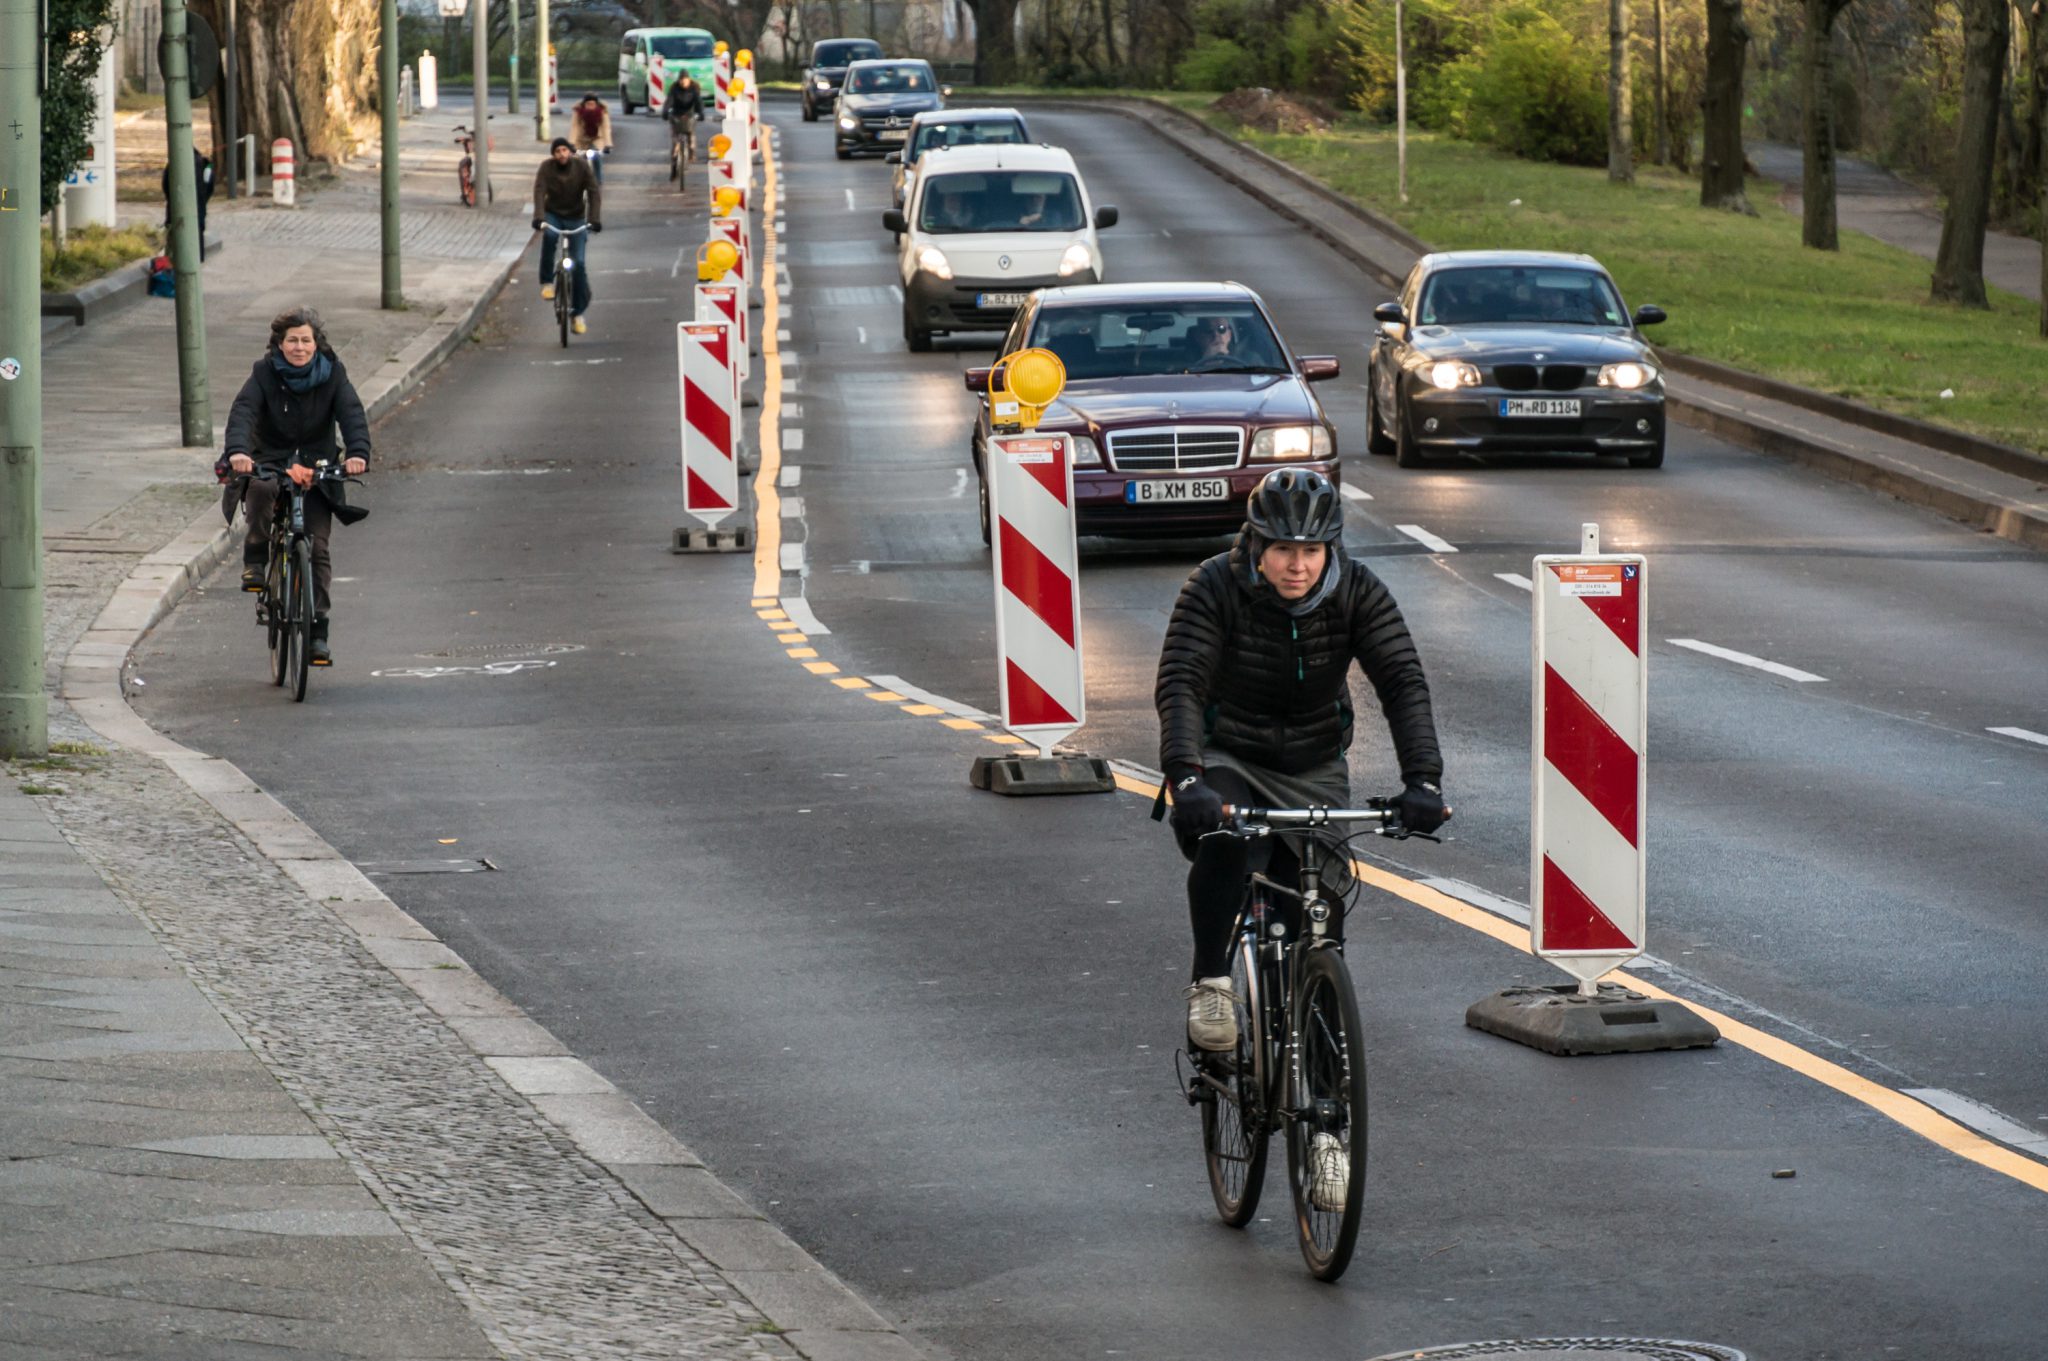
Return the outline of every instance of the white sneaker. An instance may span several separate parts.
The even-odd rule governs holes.
[[[1232,981],[1227,975],[1200,979],[1185,990],[1188,1003],[1187,1035],[1193,1047],[1210,1052],[1230,1052],[1235,1050],[1238,1040]]]
[[[1320,1211],[1340,1213],[1345,1209],[1348,1189],[1348,1158],[1341,1142],[1335,1134],[1319,1132],[1312,1136],[1309,1153],[1310,1167],[1310,1199],[1313,1206]]]

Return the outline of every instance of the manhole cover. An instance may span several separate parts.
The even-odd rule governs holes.
[[[1695,1342],[1661,1339],[1584,1337],[1483,1341],[1388,1353],[1372,1361],[1462,1361],[1466,1358],[1484,1358],[1488,1361],[1531,1361],[1564,1355],[1579,1361],[1747,1361],[1743,1352],[1733,1348]]]
[[[485,658],[553,655],[569,653],[585,650],[585,645],[562,643],[532,643],[511,642],[507,643],[484,643],[460,645],[415,655],[431,659],[456,658]]]

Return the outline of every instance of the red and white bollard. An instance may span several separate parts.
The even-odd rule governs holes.
[[[723,279],[713,282],[700,282],[695,287],[694,320],[702,322],[723,322],[731,324],[738,339],[734,377],[736,386],[743,384],[750,375],[750,356],[747,342],[746,311],[744,304],[745,289],[734,274],[728,273]]]
[[[1065,434],[992,435],[987,442],[985,471],[990,501],[1002,720],[1008,731],[1038,746],[1042,758],[1052,759],[1054,744],[1086,724],[1071,441]]]
[[[685,513],[702,526],[678,528],[674,534],[674,551],[729,551],[746,546],[746,528],[720,529],[721,524],[740,510],[739,473],[740,405],[735,374],[738,344],[735,328],[725,321],[678,322],[677,333],[680,386],[681,450]]]
[[[295,204],[295,159],[293,145],[289,139],[279,138],[272,143],[272,192],[274,202],[280,205],[290,206]]]

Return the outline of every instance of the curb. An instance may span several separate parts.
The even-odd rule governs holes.
[[[233,552],[237,537],[211,505],[172,541],[140,561],[64,660],[58,694],[81,720],[109,742],[160,761],[306,893],[354,931],[366,949],[453,1031],[470,1051],[719,1273],[808,1361],[924,1361],[926,1356],[850,1288],[709,1171],[695,1154],[486,981],[313,830],[230,761],[190,749],[156,731],[130,707],[121,680],[130,652],[211,569]],[[369,380],[387,386],[364,404],[372,421],[407,399],[467,336],[525,258],[523,249],[458,321],[431,327]]]
[[[1754,451],[1799,462],[1828,475],[1921,506],[2027,547],[2048,548],[2048,495],[2012,496],[1809,432],[1750,416],[1738,405],[1667,393],[1667,410],[1681,422]],[[1085,97],[1012,95],[1005,100],[1038,107],[1114,113],[1152,129],[1222,179],[1297,226],[1388,287],[1397,289],[1403,280],[1351,240],[1213,156],[1186,133],[1191,131],[1255,160],[1262,169],[1325,202],[1399,249],[1422,255],[1433,249],[1389,220],[1299,170],[1173,106],[1136,96]],[[1657,352],[1673,373],[1710,385],[1786,403],[1825,418],[1866,429],[2030,483],[2037,493],[2048,489],[2048,462],[2023,450],[1659,347]]]
[[[133,261],[69,291],[41,293],[40,309],[41,318],[70,320],[74,325],[57,328],[46,335],[45,344],[72,335],[90,324],[127,310],[148,298],[149,260]],[[217,235],[208,237],[205,243],[206,257],[210,259],[225,250],[224,240]]]

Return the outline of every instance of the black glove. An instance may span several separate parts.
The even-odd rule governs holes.
[[[1203,781],[1199,772],[1184,775],[1172,785],[1171,825],[1178,836],[1190,838],[1214,831],[1221,824],[1223,813],[1223,799]]]
[[[603,229],[601,223],[592,222],[590,230],[594,234],[601,233]]]
[[[544,225],[543,219],[533,219],[531,223],[532,230],[539,231]]]
[[[1435,784],[1424,780],[1412,780],[1407,782],[1395,805],[1404,830],[1416,833],[1432,833],[1447,821],[1449,814],[1439,787]]]

